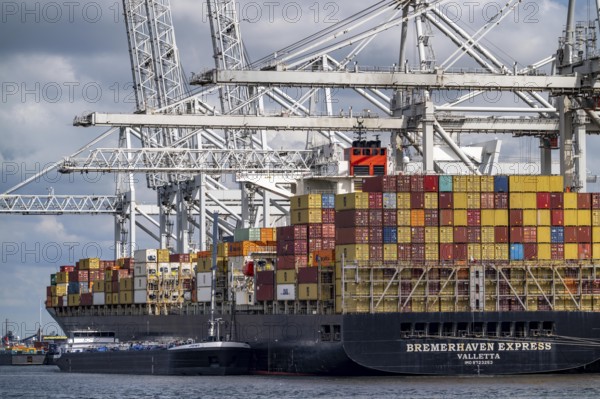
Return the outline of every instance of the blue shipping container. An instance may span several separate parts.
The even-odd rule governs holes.
[[[222,242],[226,243],[230,243],[234,242],[234,236],[223,236],[222,238]]]
[[[80,283],[78,282],[69,282],[68,285],[67,290],[68,294],[79,294],[80,292]]]
[[[397,237],[398,239],[397,232],[397,228],[395,227],[384,227],[383,230],[383,240],[384,244],[388,244],[397,243]]]
[[[452,192],[453,190],[453,176],[449,175],[443,175],[439,176],[439,191],[442,192]]]
[[[506,193],[509,192],[509,181],[508,176],[494,176],[494,191],[497,192],[502,192]]]
[[[322,208],[325,209],[331,209],[335,208],[335,198],[334,194],[322,194]]]
[[[510,259],[513,260],[524,260],[524,248],[523,244],[511,244],[510,249]]]
[[[397,207],[397,195],[394,191],[394,193],[383,193],[383,208],[386,209],[396,209]]]
[[[564,243],[564,227],[551,227],[551,242],[554,243]]]

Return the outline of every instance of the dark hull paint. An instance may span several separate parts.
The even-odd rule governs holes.
[[[600,341],[600,313],[576,312],[519,312],[441,313],[398,313],[331,315],[236,315],[235,331],[225,328],[222,333],[232,333],[235,340],[249,343],[252,348],[251,371],[255,373],[337,375],[372,375],[405,374],[438,375],[486,375],[559,372],[564,370],[599,371],[600,348],[595,347]],[[64,317],[57,320],[65,331],[88,328],[115,331],[122,341],[167,338],[192,339],[199,341],[205,338],[208,315],[168,316],[142,316]],[[548,336],[489,337],[476,334],[454,337],[418,335],[407,336],[401,333],[403,323],[459,323],[494,322],[527,323],[531,321],[552,322],[554,332]],[[110,361],[114,366],[98,365],[98,354],[80,354],[88,357],[84,365],[76,366],[97,372],[106,372],[117,365],[121,372],[139,371],[147,374],[152,363],[158,369],[163,368],[160,358],[150,360],[149,353],[133,355],[127,352],[112,356],[124,356],[117,362]],[[327,326],[340,325],[342,333],[339,337],[324,337],[321,330]],[[71,363],[71,371],[77,371],[75,365]],[[122,361],[129,366],[120,366]],[[451,351],[449,344],[455,345]]]

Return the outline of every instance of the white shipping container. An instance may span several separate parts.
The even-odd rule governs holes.
[[[296,288],[295,284],[278,284],[276,287],[276,299],[279,300],[295,300],[296,298]]]
[[[184,300],[189,302],[190,300],[191,302],[192,296],[192,292],[190,291],[184,291]]]
[[[144,290],[136,290],[138,289],[134,290],[133,300],[134,304],[140,304],[147,303],[147,292],[144,288]]]
[[[210,302],[211,300],[211,289],[212,288],[208,287],[197,288],[197,301],[200,302]]]
[[[150,275],[156,275],[157,265],[156,263],[135,263],[134,266],[134,277],[142,277]]]
[[[141,250],[136,250],[134,253],[134,263],[137,262],[143,263],[144,262],[157,262],[157,250],[155,249],[145,249]]]
[[[134,277],[134,285],[133,289],[136,290],[146,290],[147,286],[147,277]]]
[[[158,268],[157,273],[161,276],[168,276],[170,272],[170,263],[158,263]]]
[[[193,267],[191,263],[181,263],[180,269],[181,271],[181,276],[185,278],[186,277],[192,277],[193,273]]]
[[[207,287],[211,287],[212,281],[212,272],[203,272],[201,273],[197,273],[196,282],[197,289],[198,288]]]
[[[236,291],[235,295],[236,301],[236,305],[254,305],[254,294],[253,292],[243,291]]]
[[[93,304],[96,305],[105,305],[105,296],[104,292],[95,292],[97,293],[93,293]]]

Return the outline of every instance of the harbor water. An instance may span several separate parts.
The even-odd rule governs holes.
[[[298,377],[265,376],[199,377],[130,376],[124,375],[76,374],[61,373],[55,366],[36,366],[20,367],[0,366],[0,398],[72,399],[85,398],[93,399],[116,398],[132,399],[143,398],[225,398],[229,399],[244,398],[369,398],[417,398],[422,399],[443,398],[557,398],[597,399],[600,395],[600,374],[570,375],[542,375],[491,377]]]

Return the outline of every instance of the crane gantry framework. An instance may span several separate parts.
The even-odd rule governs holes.
[[[133,179],[118,179],[117,194],[100,196],[20,195],[14,193],[33,179],[26,180],[0,196],[0,214],[110,214],[115,216],[115,257],[126,256],[136,248],[136,228],[179,253],[204,248],[210,236],[207,227],[215,210],[225,217],[219,220],[221,231],[229,235],[237,226],[268,225],[286,215],[286,198],[291,197],[290,173],[295,177],[310,177],[322,161],[314,156],[322,143],[332,148],[344,148],[353,141],[347,133],[360,123],[365,130],[389,134],[397,172],[406,168],[406,154],[417,154],[422,160],[421,172],[443,171],[444,159],[438,158],[436,148],[443,147],[445,153],[472,173],[489,173],[489,165],[483,165],[458,143],[460,133],[509,133],[540,138],[541,172],[550,173],[552,154],[547,138],[560,136],[560,163],[568,186],[585,191],[585,134],[600,132],[600,118],[594,109],[600,90],[595,36],[599,27],[574,23],[576,0],[569,0],[566,28],[557,52],[524,67],[502,61],[485,37],[496,27],[508,23],[522,2],[511,0],[498,4],[496,13],[479,23],[462,24],[443,7],[448,0],[386,0],[373,2],[366,8],[284,48],[267,51],[267,56],[252,62],[245,51],[235,0],[207,0],[215,66],[213,71],[193,75],[190,84],[204,87],[191,93],[182,71],[169,0],[123,0],[136,104],[135,115],[90,113],[75,120],[77,126],[111,126],[110,130],[84,148],[41,172],[57,169],[64,173],[95,171],[125,174],[145,173],[148,187],[156,192],[156,206],[146,207],[137,203]],[[400,43],[399,56],[384,67],[364,68],[356,62],[381,35],[395,35]],[[307,131],[306,151],[282,147],[282,142],[271,143],[267,131]],[[477,100],[489,92],[511,92],[520,102],[512,107],[493,106]],[[358,95],[348,100],[348,110],[337,115],[331,92],[342,89]],[[436,60],[434,33],[456,47],[441,61]],[[384,117],[351,112],[353,102],[372,104]],[[119,133],[119,148],[96,148],[101,138]],[[203,100],[207,94],[219,92],[220,110]],[[407,54],[412,40],[417,54],[417,65],[410,65]],[[440,101],[435,93],[453,92],[452,100]],[[333,150],[326,162],[341,162]],[[226,183],[225,175],[232,175],[237,185]],[[299,87],[294,96],[285,88]],[[414,34],[408,33],[411,22],[414,26]]]

